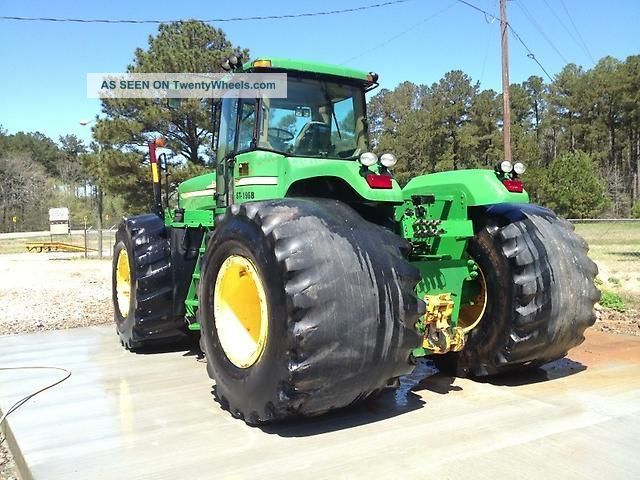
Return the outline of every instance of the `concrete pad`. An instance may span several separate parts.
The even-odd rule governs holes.
[[[531,374],[483,383],[443,376],[425,363],[403,382],[403,386],[361,406],[317,418],[261,428],[250,428],[223,411],[211,396],[212,384],[196,351],[185,350],[153,354],[132,354],[121,349],[112,326],[0,337],[0,366],[29,365],[55,365],[73,370],[73,376],[63,384],[35,398],[9,417],[9,442],[25,479],[202,479],[309,478],[384,478],[411,475],[445,478],[602,478],[640,478],[640,457],[636,443],[640,435],[640,338],[589,332],[587,342],[565,358]],[[0,372],[0,409],[5,409],[18,398],[56,378],[59,373],[35,371]]]

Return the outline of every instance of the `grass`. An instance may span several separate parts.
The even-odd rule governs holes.
[[[612,223],[584,224],[577,224],[575,230],[580,235],[588,242],[592,259],[606,263],[609,275],[606,279],[614,283],[623,283],[623,278],[617,273],[634,272],[640,274],[640,223]]]
[[[608,303],[615,306],[621,305],[640,311],[640,222],[618,223],[612,222],[608,223],[576,224],[576,232],[588,242],[590,248],[589,255],[598,264],[600,272],[599,277],[603,294],[602,304]],[[613,295],[619,296],[619,303]]]
[[[625,312],[626,308],[625,302],[622,298],[618,293],[606,290],[601,290],[602,297],[601,295],[600,303],[603,307],[618,311],[619,312]]]
[[[0,238],[0,254],[24,253],[27,252],[26,245],[27,242],[48,242],[52,241],[56,242],[67,243],[84,247],[84,234],[74,234],[72,235],[40,236],[35,237],[13,238]],[[105,254],[112,249],[115,232],[103,232],[103,250]],[[87,244],[88,248],[97,250],[98,243],[97,232],[92,231],[87,234]],[[90,254],[96,254],[96,252],[90,252]]]
[[[575,225],[575,230],[589,242],[594,245],[606,245],[608,244],[627,245],[636,241],[640,240],[640,222],[600,222],[596,223],[579,223]],[[639,249],[636,243],[636,251]]]
[[[0,239],[0,253],[4,254],[9,253],[22,253],[27,251],[25,245],[26,242],[41,242],[50,241],[50,237],[49,236],[45,237],[34,237],[22,238]]]

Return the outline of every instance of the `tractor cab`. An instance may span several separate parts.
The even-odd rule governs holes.
[[[267,60],[261,59],[245,65],[243,70],[248,73],[287,73],[287,98],[239,99],[237,107],[232,99],[223,99],[222,116],[226,120],[225,125],[230,126],[230,120],[236,110],[241,112],[239,131],[235,134],[238,150],[259,149],[296,157],[356,160],[360,154],[367,151],[369,144],[366,119],[365,92],[376,86],[377,75],[319,64],[279,59]]]
[[[287,98],[237,99],[227,98],[222,101],[220,141],[217,156],[220,161],[233,147],[238,152],[253,150],[263,150],[293,157],[357,160],[360,154],[367,151],[369,145],[366,124],[364,91],[361,85],[328,79],[316,79],[298,75],[287,78]],[[239,112],[240,118],[238,123],[233,121]],[[235,145],[228,144],[235,141]]]
[[[371,153],[367,126],[365,93],[377,86],[378,75],[343,67],[310,62],[274,58],[258,60],[229,68],[233,73],[286,73],[287,93],[286,98],[240,98],[233,92],[222,99],[219,111],[216,156],[216,172],[217,208],[222,209],[233,203],[295,195],[300,191],[306,192],[320,184],[327,195],[344,200],[348,197],[373,201],[402,202],[402,194],[386,166],[378,164],[378,157]]]

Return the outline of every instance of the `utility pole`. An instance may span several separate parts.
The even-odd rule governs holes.
[[[511,132],[510,128],[511,124],[510,93],[509,68],[508,39],[508,26],[506,12],[506,0],[500,0],[501,30],[502,73],[503,107],[503,132],[504,160],[512,161],[511,148]]]

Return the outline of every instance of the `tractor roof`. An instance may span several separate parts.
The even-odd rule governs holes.
[[[260,57],[257,59],[246,63],[242,66],[245,71],[254,70],[266,71],[270,69],[279,70],[296,71],[313,73],[330,75],[355,79],[373,83],[377,82],[377,75],[372,73],[354,69],[338,65],[333,65],[310,61],[268,57]]]

